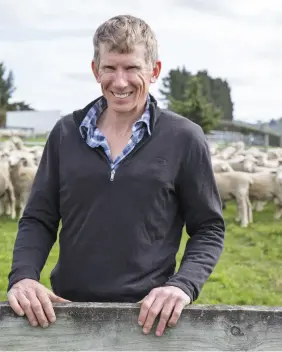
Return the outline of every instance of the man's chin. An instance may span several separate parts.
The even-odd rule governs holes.
[[[131,102],[124,102],[108,101],[108,107],[113,110],[119,112],[127,112],[135,109],[137,105]]]

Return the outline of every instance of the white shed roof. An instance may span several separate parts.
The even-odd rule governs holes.
[[[6,117],[6,128],[18,128],[16,129],[24,128],[28,128],[33,129],[35,134],[43,134],[49,132],[54,126],[57,121],[61,118],[60,111],[56,110],[50,110],[46,111],[12,111],[7,112]]]

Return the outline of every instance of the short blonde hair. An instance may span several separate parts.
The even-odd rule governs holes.
[[[111,18],[99,26],[96,31],[93,38],[94,52],[94,60],[98,67],[100,62],[100,44],[104,43],[109,46],[109,51],[116,51],[120,53],[131,53],[137,44],[144,44],[145,48],[145,59],[146,63],[152,64],[154,68],[156,62],[158,59],[158,44],[154,33],[148,24],[142,19],[129,15],[120,15]]]

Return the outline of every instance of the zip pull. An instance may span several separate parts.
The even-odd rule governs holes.
[[[111,172],[110,181],[113,181],[114,179],[115,174],[115,170],[112,170]]]

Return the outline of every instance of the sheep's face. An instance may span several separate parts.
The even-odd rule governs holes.
[[[32,154],[23,153],[16,151],[18,152],[14,152],[9,155],[9,164],[11,168],[17,166],[25,166],[23,167],[30,166],[34,166],[35,164],[35,156]]]
[[[243,161],[243,167],[244,171],[251,173],[255,172],[254,171],[254,166],[255,166],[253,161],[251,160],[246,159],[246,160]]]
[[[220,168],[221,172],[225,172],[229,171],[227,165],[223,164],[220,166]]]
[[[268,151],[267,155],[267,159],[270,160],[278,159],[279,157],[279,152],[275,150],[271,150],[269,151]]]
[[[215,172],[219,173],[232,171],[232,169],[229,164],[225,163],[221,163],[219,164],[215,166],[214,165]]]
[[[15,154],[11,154],[9,158],[9,163],[11,167],[15,167],[17,164],[18,166],[18,164],[20,160],[20,156]]]
[[[2,147],[6,152],[10,152],[16,149],[15,145],[11,142],[13,141],[7,140],[2,143]]]
[[[22,156],[13,154],[13,155],[10,156],[9,161],[10,167],[12,167],[12,168],[18,165],[21,166],[26,166],[28,165],[28,161],[27,158],[23,157]]]

